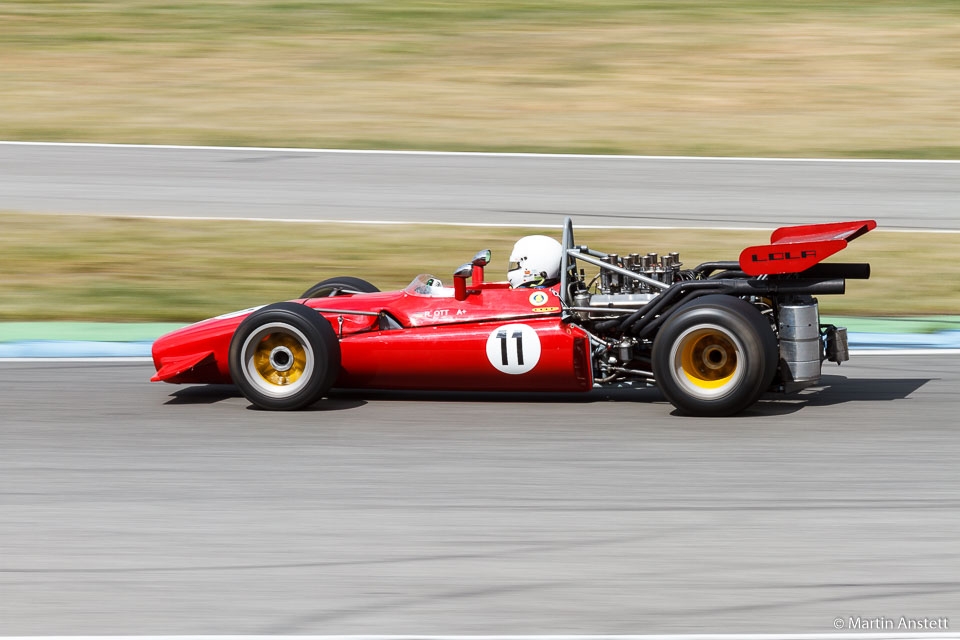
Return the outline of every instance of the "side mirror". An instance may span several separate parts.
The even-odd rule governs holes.
[[[479,286],[483,281],[483,268],[491,261],[491,250],[487,249],[479,252],[475,255],[471,263],[473,267],[473,273],[472,284],[475,286]]]
[[[457,268],[454,273],[454,296],[456,300],[461,301],[467,299],[466,283],[466,279],[473,274],[474,267],[473,263],[465,263]]]

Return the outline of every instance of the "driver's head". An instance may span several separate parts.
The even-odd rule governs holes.
[[[549,237],[541,235],[532,235],[521,238],[515,245],[510,257],[511,268],[508,272],[508,279],[511,287],[532,286],[548,283],[559,278],[562,256],[562,248],[559,242]]]

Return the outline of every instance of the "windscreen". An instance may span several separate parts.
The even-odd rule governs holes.
[[[420,274],[414,278],[412,282],[403,291],[410,295],[425,297],[454,297],[454,289],[443,286],[442,282],[437,278],[429,274]]]

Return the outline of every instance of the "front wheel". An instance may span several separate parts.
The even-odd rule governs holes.
[[[238,327],[231,341],[229,359],[231,377],[246,398],[260,408],[274,410],[297,410],[314,403],[329,390],[339,376],[341,365],[341,353],[338,339],[330,323],[317,312],[301,304],[284,302],[267,306],[248,316]]]
[[[375,293],[380,291],[376,286],[362,279],[349,276],[339,276],[322,281],[308,289],[300,298],[310,298],[333,297],[344,295],[353,295],[361,293]]]
[[[699,416],[728,416],[738,413],[753,404],[770,385],[777,368],[777,341],[770,324],[754,306],[740,299],[723,295],[710,295],[692,301],[682,306],[667,321],[658,333],[653,343],[652,364],[657,384],[670,402],[683,414]]]

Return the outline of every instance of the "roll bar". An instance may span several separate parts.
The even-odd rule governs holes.
[[[560,277],[560,292],[561,300],[565,308],[571,306],[572,302],[569,298],[568,286],[569,280],[569,274],[571,270],[575,272],[576,266],[576,261],[569,258],[568,251],[574,248],[574,239],[572,219],[568,216],[564,221],[561,244],[562,244],[562,255]],[[567,315],[566,308],[563,315]]]

